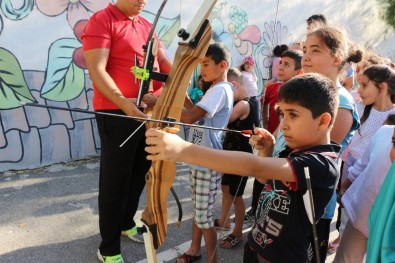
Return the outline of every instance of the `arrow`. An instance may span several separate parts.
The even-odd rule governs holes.
[[[171,118],[163,120],[159,120],[155,119],[138,117],[132,116],[109,113],[97,111],[92,111],[74,108],[69,108],[57,106],[45,105],[37,103],[31,103],[27,102],[19,101],[20,106],[28,106],[35,107],[52,109],[59,110],[74,112],[87,113],[85,114],[101,115],[114,117],[131,119],[146,122],[153,122],[167,124],[171,127],[177,125],[190,127],[194,127],[206,129],[217,130],[228,132],[232,132],[239,133],[244,136],[249,137],[255,133],[251,130],[234,130],[201,125],[184,123],[182,122],[173,121]]]

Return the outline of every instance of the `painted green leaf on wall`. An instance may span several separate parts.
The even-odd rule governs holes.
[[[19,101],[30,102],[36,101],[30,92],[25,79],[20,65],[18,61],[14,55],[6,49],[0,48],[0,109],[10,109],[20,107]]]
[[[156,32],[163,45],[167,48],[169,47],[176,36],[181,24],[180,17],[181,16],[177,16],[174,18],[166,18],[160,17],[158,23],[156,30]],[[151,13],[152,12],[143,11],[141,15],[149,21],[153,22],[155,18],[155,14]]]
[[[179,17],[178,17],[172,21],[175,22],[162,27],[161,29],[166,32],[160,37],[160,39],[162,44],[167,48],[169,47],[176,36],[180,28],[181,22]]]
[[[74,99],[80,95],[84,88],[85,82],[85,77],[84,70],[75,65],[73,61],[73,56],[74,52],[77,48],[81,47],[81,43],[75,39],[68,39],[59,39],[52,44],[49,50],[47,69],[44,83],[41,89],[41,96],[49,100],[62,102]]]

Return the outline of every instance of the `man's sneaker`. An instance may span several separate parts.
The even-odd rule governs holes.
[[[128,230],[124,231],[122,231],[122,235],[126,236],[130,239],[136,242],[140,243],[144,243],[144,239],[143,236],[138,234],[137,229],[137,225],[134,225],[136,226]]]
[[[99,261],[105,263],[125,263],[125,261],[123,259],[121,254],[120,254],[113,256],[102,256],[100,252],[100,250],[97,251],[97,256]]]
[[[250,210],[248,210],[245,214],[244,221],[247,222],[251,222],[255,221],[255,217],[253,212],[251,208]]]

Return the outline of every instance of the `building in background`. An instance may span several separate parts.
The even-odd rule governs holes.
[[[0,6],[0,172],[8,170],[36,168],[54,163],[79,159],[98,155],[100,145],[94,115],[41,108],[21,107],[19,101],[32,102],[63,107],[91,110],[91,101],[93,93],[82,52],[80,38],[83,29],[90,15],[113,1],[109,0],[80,1],[40,0],[26,0],[22,1],[4,0]],[[395,59],[395,31],[380,18],[380,9],[376,0],[335,1],[311,0],[307,10],[305,1],[297,0],[290,5],[288,1],[278,0],[259,1],[253,0],[241,3],[235,0],[219,1],[210,18],[214,33],[213,40],[226,43],[232,54],[232,65],[239,65],[244,56],[253,56],[256,62],[255,69],[258,75],[260,89],[269,77],[272,56],[271,51],[278,44],[290,44],[303,40],[306,29],[305,19],[316,13],[321,13],[328,17],[330,24],[341,26],[350,33],[350,38],[358,45],[371,48],[381,55]],[[174,57],[178,41],[176,34],[180,27],[186,27],[194,12],[200,4],[199,0],[169,0],[159,21],[157,33],[166,47],[170,56]],[[158,1],[149,1],[142,15],[152,22],[159,5]]]

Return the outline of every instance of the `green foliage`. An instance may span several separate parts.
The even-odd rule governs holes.
[[[394,29],[395,29],[395,1],[393,0],[379,0],[380,2],[381,9],[382,13],[382,16],[385,22],[389,25]]]

